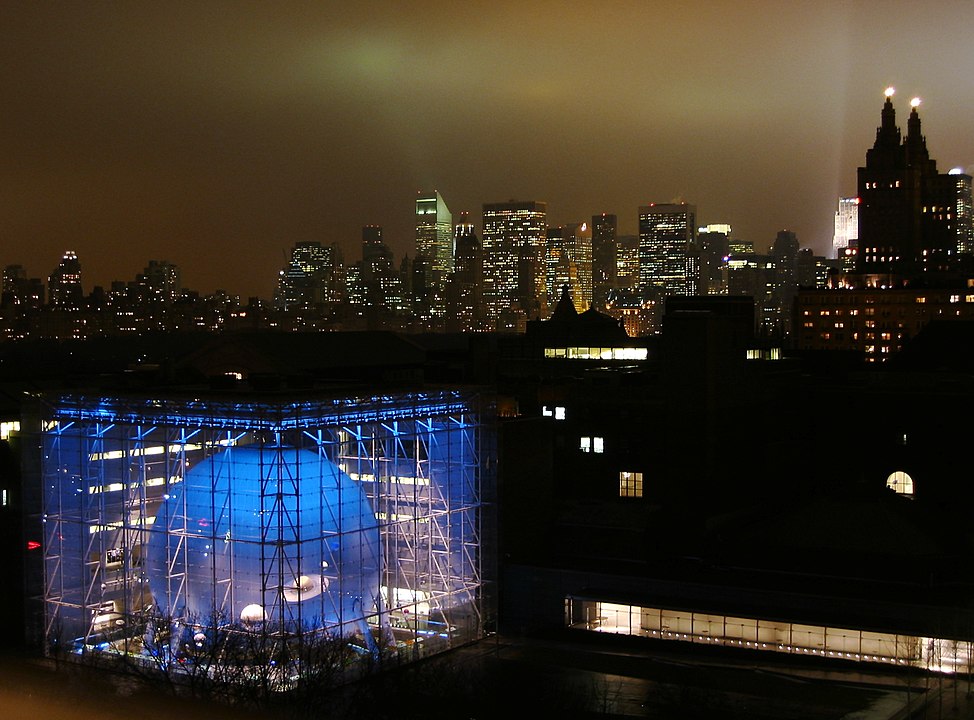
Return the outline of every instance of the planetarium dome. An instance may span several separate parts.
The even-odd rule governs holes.
[[[279,629],[327,628],[345,635],[369,632],[363,618],[373,612],[380,582],[380,546],[378,522],[363,488],[320,452],[281,446],[252,445],[228,448],[215,453],[186,472],[181,483],[174,484],[152,524],[146,566],[155,603],[162,615],[198,623],[266,624]]]

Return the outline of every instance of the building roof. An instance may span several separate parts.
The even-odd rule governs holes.
[[[546,347],[560,347],[579,346],[594,347],[623,346],[632,344],[632,340],[617,320],[596,310],[592,307],[581,313],[577,313],[566,284],[562,289],[562,294],[549,320],[543,321],[528,321],[526,328],[526,340],[542,343]]]

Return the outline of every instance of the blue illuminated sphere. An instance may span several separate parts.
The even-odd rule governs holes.
[[[252,625],[267,623],[293,630],[327,626],[348,635],[374,609],[380,578],[380,549],[378,523],[364,489],[321,453],[280,446],[241,446],[219,451],[190,469],[179,484],[173,484],[152,525],[147,557],[147,569],[154,600],[161,614],[196,622]]]

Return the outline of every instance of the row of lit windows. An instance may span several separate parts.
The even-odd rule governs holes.
[[[648,356],[648,348],[628,347],[568,347],[564,348],[545,348],[544,357],[549,358],[588,359],[617,360],[646,360]]]
[[[768,349],[756,348],[748,349],[745,356],[747,360],[781,360],[780,348],[774,347],[776,348],[766,348]]]
[[[922,637],[822,625],[807,625],[778,620],[771,620],[622,604],[568,597],[566,601],[566,624],[574,629],[754,650],[759,650],[815,657],[916,667],[946,673],[970,673],[974,663],[974,648],[970,642],[947,638]]]
[[[901,187],[901,183],[900,179],[895,181],[887,184],[883,187],[892,188],[897,188]],[[879,183],[875,182],[867,182],[865,185],[865,189],[879,189]]]

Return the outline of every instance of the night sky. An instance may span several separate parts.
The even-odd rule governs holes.
[[[802,244],[826,253],[837,197],[855,192],[855,174],[874,138],[886,85],[896,86],[897,121],[904,130],[911,96],[918,95],[927,144],[941,171],[957,166],[974,169],[974,40],[974,3],[753,0],[718,2],[331,2],[4,0],[0,5],[0,265],[23,264],[30,276],[46,278],[66,249],[78,251],[85,289],[135,277],[151,258],[179,264],[185,287],[268,298],[289,248],[298,241],[340,242],[349,262],[360,259],[360,226],[379,223],[395,253],[412,252],[415,191],[436,187],[455,215],[468,210],[480,231],[481,204],[512,199],[547,201],[550,224],[582,221],[599,212],[616,213],[623,233],[635,233],[638,205],[682,199],[697,205],[699,223],[730,222],[737,236],[765,249],[779,229],[795,230]]]

